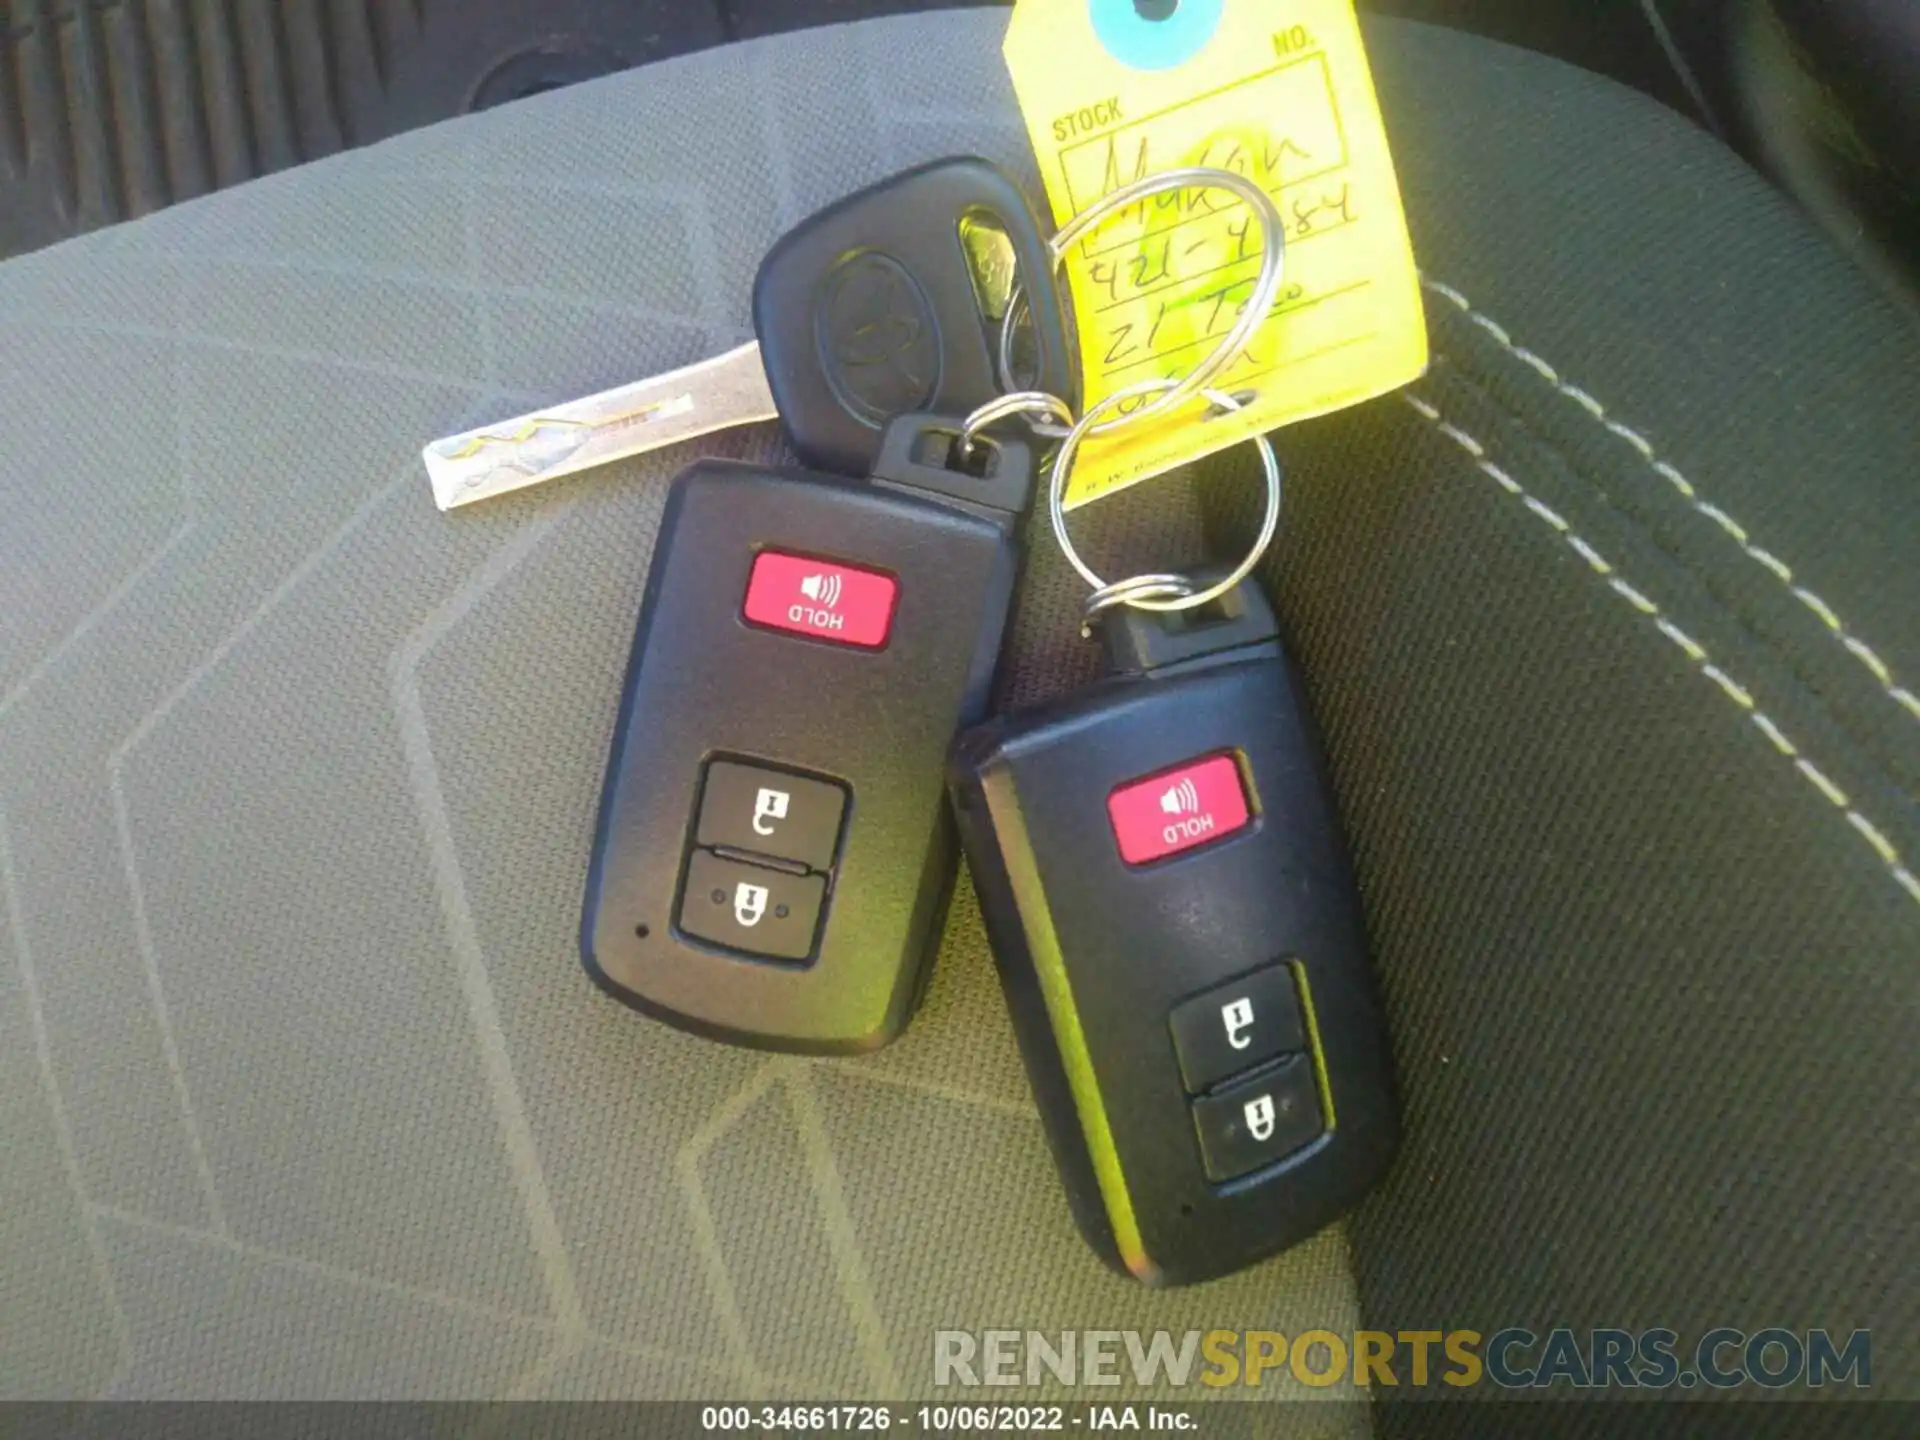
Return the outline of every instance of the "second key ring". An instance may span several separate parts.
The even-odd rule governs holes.
[[[1137,396],[1173,390],[1181,381],[1149,378],[1118,390],[1090,408],[1061,441],[1053,463],[1049,488],[1049,516],[1055,538],[1065,558],[1094,591],[1087,607],[1089,624],[1106,610],[1122,605],[1153,612],[1180,612],[1202,607],[1232,591],[1260,563],[1276,536],[1282,510],[1283,471],[1269,438],[1259,433],[1250,438],[1261,458],[1265,478],[1266,502],[1262,525],[1249,552],[1232,572],[1215,584],[1201,588],[1180,576],[1164,574],[1141,575],[1110,583],[1094,572],[1077,551],[1067,527],[1064,494],[1080,444],[1091,434],[1097,433],[1104,413]],[[1242,409],[1240,398],[1204,387],[1198,392],[1222,414]]]
[[[1261,264],[1253,289],[1234,323],[1211,352],[1182,379],[1153,387],[1162,392],[1157,400],[1133,413],[1104,421],[1087,433],[1100,434],[1162,413],[1198,393],[1241,357],[1276,303],[1285,278],[1286,262],[1285,222],[1272,196],[1255,182],[1235,172],[1211,167],[1185,166],[1147,176],[1116,189],[1071,218],[1048,243],[1057,269],[1074,243],[1118,211],[1157,195],[1191,189],[1224,189],[1240,197],[1258,223],[1262,241]],[[1029,304],[1024,289],[1016,288],[1009,298],[1000,333],[998,359],[1002,389],[1014,390],[1013,343],[1020,317]],[[1149,393],[1142,384],[1118,393],[1131,395]]]

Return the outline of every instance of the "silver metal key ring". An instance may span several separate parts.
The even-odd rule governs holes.
[[[1075,421],[1070,406],[1061,398],[1042,391],[1016,391],[995,398],[978,407],[962,423],[961,438],[963,451],[970,452],[976,438],[981,431],[1004,420],[1019,417],[1027,418],[1029,428],[1035,435],[1057,440],[1068,434]]]
[[[1174,574],[1146,574],[1116,582],[1095,592],[1086,602],[1083,611],[1082,638],[1092,638],[1096,624],[1107,611],[1145,601],[1179,599],[1194,594],[1195,586],[1189,578]]]
[[[1142,610],[1165,613],[1193,610],[1226,595],[1253,571],[1272,544],[1281,518],[1284,472],[1268,437],[1256,434],[1251,440],[1260,455],[1266,480],[1266,507],[1262,525],[1250,552],[1232,572],[1221,581],[1202,590],[1184,577],[1165,573],[1144,575],[1110,584],[1091,569],[1077,551],[1068,532],[1064,502],[1066,488],[1078,450],[1088,435],[1097,433],[1101,415],[1134,395],[1172,389],[1179,381],[1152,378],[1121,389],[1093,406],[1061,441],[1053,465],[1049,489],[1049,518],[1063,555],[1094,592],[1086,610],[1089,624],[1105,611],[1123,604]],[[1222,414],[1244,408],[1240,397],[1205,388],[1199,392]]]
[[[1068,248],[1118,210],[1154,195],[1189,189],[1225,189],[1241,197],[1259,223],[1263,245],[1261,265],[1253,290],[1234,324],[1211,353],[1178,382],[1170,383],[1158,400],[1132,414],[1106,421],[1089,433],[1100,434],[1147,419],[1176,406],[1196,394],[1243,355],[1276,302],[1285,277],[1286,244],[1284,219],[1272,197],[1254,182],[1235,172],[1191,165],[1151,175],[1117,189],[1073,217],[1049,242],[1056,269],[1063,263]],[[1017,286],[1010,295],[999,338],[998,361],[1002,388],[1014,387],[1012,344],[1020,318],[1030,308],[1024,289]]]

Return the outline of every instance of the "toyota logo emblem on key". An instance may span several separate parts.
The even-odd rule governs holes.
[[[886,253],[870,249],[849,254],[825,279],[824,302],[816,313],[816,341],[823,374],[844,408],[868,424],[879,427],[894,415],[926,409],[942,379],[939,325],[927,296],[909,271]]]

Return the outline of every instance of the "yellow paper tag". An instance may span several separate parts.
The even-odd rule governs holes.
[[[1256,394],[1245,410],[1199,423],[1205,401],[1088,441],[1080,451],[1066,501],[1070,508],[1275,428],[1374,398],[1418,378],[1427,365],[1427,340],[1418,279],[1377,98],[1350,0],[1017,0],[1004,51],[1058,224],[1135,179],[1183,166],[1221,167],[1251,178],[1275,197],[1286,226],[1286,274],[1278,301],[1247,353],[1210,388]],[[1259,276],[1263,241],[1245,203],[1218,189],[1169,192],[1129,206],[1071,248],[1064,260],[1080,335],[1083,406],[1139,380],[1185,375],[1233,327]]]

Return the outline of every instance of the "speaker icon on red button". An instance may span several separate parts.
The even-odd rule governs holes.
[[[769,550],[755,557],[743,606],[743,616],[750,624],[857,648],[880,649],[889,639],[899,587],[893,576],[853,566]]]
[[[1147,864],[1223,838],[1251,824],[1251,812],[1236,757],[1217,754],[1120,786],[1108,798],[1109,816],[1122,859],[1129,865]]]
[[[842,592],[843,584],[841,577],[836,573],[806,575],[800,582],[800,591],[804,597],[830,609],[836,607]]]

